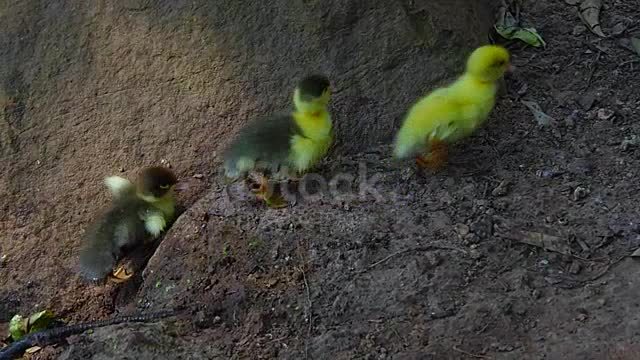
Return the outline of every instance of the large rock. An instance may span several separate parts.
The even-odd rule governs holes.
[[[76,2],[27,0],[0,5],[0,197],[0,256],[8,255],[0,267],[0,289],[17,300],[6,308],[6,313],[29,313],[36,304],[80,320],[113,313],[116,290],[89,289],[73,278],[83,228],[108,200],[101,179],[116,172],[131,178],[141,166],[168,162],[181,177],[214,173],[220,149],[230,141],[231,136],[250,118],[290,107],[291,89],[298,77],[310,72],[323,72],[332,78],[335,96],[332,105],[338,136],[338,152],[356,152],[381,141],[388,142],[409,104],[433,85],[455,75],[460,70],[467,52],[484,41],[492,20],[489,0],[386,1],[382,0],[341,1],[288,1],[114,1]],[[221,310],[245,307],[244,279],[229,282],[231,296],[222,297]],[[249,333],[261,333],[269,320],[259,317],[247,323]],[[185,200],[188,206],[204,193],[206,181]],[[175,231],[192,231],[186,219],[178,222]],[[228,229],[229,243],[235,238],[235,231],[249,231],[241,227]],[[155,286],[150,275],[139,298],[144,299],[147,288]],[[166,254],[174,242],[169,241],[159,254]],[[278,281],[287,282],[287,277],[300,275],[283,273]],[[236,265],[250,267],[256,264],[244,263]],[[209,250],[222,248],[217,243]]]
[[[131,0],[122,2],[77,3],[24,1],[3,9],[2,19],[0,83],[4,94],[12,103],[2,126],[12,130],[13,142],[3,141],[4,151],[17,150],[24,156],[56,151],[62,159],[76,150],[75,156],[95,155],[109,163],[130,159],[150,161],[177,152],[175,160],[193,156],[197,149],[213,150],[227,141],[222,135],[229,135],[251,117],[288,107],[292,87],[296,79],[308,72],[319,71],[331,76],[336,94],[333,108],[340,141],[344,149],[363,149],[373,142],[389,139],[407,105],[431,86],[458,71],[466,53],[473,47],[485,41],[491,22],[489,0],[386,1],[382,0],[343,1],[320,1],[220,2],[196,1],[184,2]],[[30,144],[26,129],[36,133],[44,143]],[[63,134],[74,134],[73,139],[57,140]]]
[[[0,199],[0,225],[3,237],[0,252],[9,255],[0,284],[1,288],[30,289],[69,311],[67,299],[81,286],[67,281],[73,273],[83,227],[107,200],[101,179],[122,169],[123,176],[132,176],[143,165],[169,162],[180,176],[214,173],[220,149],[229,142],[232,134],[250,118],[289,107],[292,87],[299,76],[314,71],[325,72],[334,82],[335,95],[332,107],[338,134],[338,151],[353,151],[369,147],[371,143],[389,140],[408,104],[438,81],[455,75],[469,50],[484,41],[491,22],[490,0],[387,1],[383,0],[333,1],[117,1],[75,2],[26,0],[0,6]],[[202,188],[186,200],[189,205],[203,192]],[[27,309],[34,301],[21,302]],[[92,303],[88,294],[84,304]]]

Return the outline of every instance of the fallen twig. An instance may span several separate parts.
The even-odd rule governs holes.
[[[589,77],[588,75],[587,83],[585,88],[588,89],[590,86],[593,79],[594,74],[597,68],[602,52],[598,50],[596,58],[590,70]]]
[[[490,356],[475,354],[468,352],[458,348],[455,346],[453,346],[453,350],[460,353],[464,354],[471,357],[485,359],[490,359]]]
[[[630,256],[628,255],[624,255],[619,258],[611,262],[604,267],[601,271],[594,275],[586,279],[582,280],[573,280],[564,278],[563,280],[568,280],[574,283],[570,285],[562,285],[558,284],[561,288],[570,289],[574,289],[581,286],[599,279],[608,273],[612,268],[614,266],[621,262],[623,260]]]
[[[625,65],[632,64],[640,62],[640,59],[633,59],[629,60],[622,62],[618,64],[618,67],[624,67]]]
[[[605,266],[605,268],[601,271],[588,279],[584,280],[583,283],[591,282],[596,280],[600,278],[606,274],[612,267],[620,262],[629,256],[630,255],[624,255]]]
[[[358,272],[357,271],[357,275],[364,273],[379,265],[388,261],[394,257],[411,251],[420,252],[430,251],[437,250],[453,250],[460,251],[465,253],[467,252],[459,248],[443,246],[429,245],[431,246],[409,248],[401,250],[389,255],[382,259],[370,265],[366,268]]]
[[[303,278],[303,283],[304,281],[306,291],[308,307],[307,316],[309,324],[307,331],[307,339],[305,343],[305,359],[308,359],[308,342],[309,344],[312,328],[312,304],[310,296],[310,291],[309,287],[304,270],[300,266],[300,270],[302,274]]]
[[[571,249],[568,245],[563,243],[563,239],[559,237],[536,232],[522,231],[513,231],[503,234],[504,237],[526,244],[542,248],[546,250],[556,252],[561,254],[573,256]]]

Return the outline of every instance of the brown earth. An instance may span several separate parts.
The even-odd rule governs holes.
[[[192,316],[175,321],[111,327],[70,339],[71,346],[48,347],[33,358],[116,358],[559,359],[637,359],[640,352],[637,261],[627,255],[640,246],[640,212],[637,207],[639,146],[621,144],[639,132],[640,95],[627,84],[638,84],[640,60],[627,38],[640,35],[640,10],[634,1],[608,1],[600,19],[609,38],[599,39],[581,25],[576,8],[559,1],[524,1],[524,16],[547,40],[546,50],[510,44],[518,72],[506,78],[507,90],[485,128],[455,149],[450,165],[438,175],[423,174],[389,160],[388,141],[409,102],[459,68],[468,49],[483,40],[487,16],[451,15],[464,1],[417,5],[413,2],[297,2],[289,9],[282,0],[271,5],[226,6],[194,1],[185,6],[136,1],[100,5],[18,2],[0,5],[3,111],[0,121],[3,166],[0,253],[8,256],[0,269],[0,321],[7,321],[12,314],[46,307],[75,322],[140,310],[149,311],[180,305],[194,306]],[[335,79],[336,94],[332,109],[340,136],[337,149],[317,170],[327,180],[344,173],[359,177],[362,165],[381,197],[356,194],[360,178],[353,181],[351,195],[337,198],[328,191],[283,210],[266,210],[249,199],[230,197],[215,176],[216,153],[247,118],[285,106],[293,79],[308,70],[322,70]],[[106,203],[101,177],[120,171],[131,177],[139,167],[165,160],[184,178],[200,173],[181,203],[187,209],[171,228],[140,276],[126,286],[88,287],[77,279],[74,268],[83,225]],[[520,99],[535,101],[558,121],[547,127],[539,127]],[[525,244],[523,231],[544,234],[566,255]],[[462,23],[476,31],[461,31]]]

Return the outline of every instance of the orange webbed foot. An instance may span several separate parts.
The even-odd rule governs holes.
[[[113,272],[108,275],[108,281],[110,281],[114,283],[119,284],[126,282],[133,276],[133,273],[128,270],[124,265],[120,265],[118,268],[113,270]]]
[[[440,170],[446,162],[448,158],[448,148],[446,143],[435,139],[430,143],[430,152],[426,155],[417,156],[416,161],[417,165],[423,168],[426,168],[434,172],[436,172]]]
[[[276,193],[270,187],[268,178],[263,175],[260,178],[259,183],[254,185],[256,186],[252,189],[258,201],[264,201],[266,205],[270,208],[282,208],[287,206],[286,202],[282,196]]]

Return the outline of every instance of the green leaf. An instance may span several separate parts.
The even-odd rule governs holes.
[[[29,327],[28,331],[29,333],[41,330],[47,328],[49,325],[55,318],[54,314],[48,310],[44,310],[33,314],[29,318]]]
[[[543,39],[538,33],[535,28],[523,28],[516,26],[505,26],[495,25],[495,28],[499,35],[506,39],[511,40],[517,39],[522,41],[532,46],[537,47],[542,47],[546,46],[546,42]]]
[[[537,47],[546,46],[546,44],[542,37],[535,28],[522,26],[520,19],[520,1],[512,1],[507,4],[504,0],[499,8],[496,22],[494,26],[497,33],[504,38],[510,40],[520,40],[532,46]]]
[[[230,248],[228,244],[224,244],[223,246],[222,253],[223,257],[225,257],[229,256],[229,252]]]
[[[13,340],[16,341],[18,340],[27,333],[28,319],[21,316],[21,315],[17,314],[11,318],[9,325],[9,332]]]
[[[12,339],[16,341],[23,337],[24,335],[47,328],[52,321],[56,319],[54,315],[50,310],[44,310],[33,314],[28,317],[24,317],[18,314],[14,315],[9,324],[9,333]]]
[[[259,238],[257,237],[252,237],[249,241],[248,246],[250,250],[255,250],[259,247],[261,242]]]

